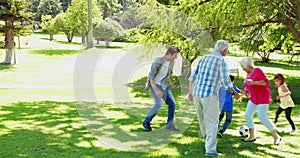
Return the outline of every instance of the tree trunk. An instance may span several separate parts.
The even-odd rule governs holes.
[[[105,41],[106,49],[109,45],[109,40],[107,39],[105,39]]]
[[[6,54],[4,64],[11,64],[13,53],[13,49],[15,44],[14,41],[14,30],[11,28],[6,28],[5,31],[5,42]]]
[[[86,38],[86,31],[83,25],[82,26],[82,44],[83,44],[87,41],[85,40]]]
[[[92,0],[88,0],[88,31],[87,31],[88,33],[87,48],[92,48],[93,46],[93,33],[92,18]]]
[[[187,79],[191,74],[191,62],[187,59],[183,57],[182,60],[182,76]]]
[[[53,31],[49,31],[50,39],[51,42],[54,38],[53,35]]]
[[[103,20],[105,20],[108,16],[108,8],[106,7],[104,8],[103,9]]]

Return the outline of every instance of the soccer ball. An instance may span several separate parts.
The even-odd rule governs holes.
[[[245,125],[244,125],[240,127],[239,132],[242,137],[247,137],[248,136],[249,128]]]

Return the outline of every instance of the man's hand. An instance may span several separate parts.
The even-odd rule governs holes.
[[[171,91],[172,90],[176,89],[176,86],[172,84],[170,86]]]
[[[154,92],[156,93],[155,94],[160,98],[162,98],[164,96],[164,92],[163,92],[159,90],[158,90]]]
[[[192,102],[193,101],[193,97],[192,93],[189,93],[188,96],[188,100]]]

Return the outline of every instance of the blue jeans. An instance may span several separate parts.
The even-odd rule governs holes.
[[[159,98],[155,93],[151,86],[150,89],[150,91],[154,99],[155,103],[155,105],[151,108],[146,117],[144,121],[144,123],[150,123],[154,117],[160,109],[161,108],[163,104],[162,99],[163,99],[168,106],[168,113],[167,126],[172,125],[173,125],[174,119],[174,115],[176,103],[173,96],[171,91],[169,87],[165,88],[167,89],[165,90],[164,91],[160,85],[156,85],[158,89],[164,92],[164,94],[163,98]]]
[[[226,119],[219,131],[222,133],[224,133],[226,129],[227,129],[230,124],[232,120],[232,112],[222,110],[219,116],[219,121],[220,123],[224,116],[224,113],[226,113]]]

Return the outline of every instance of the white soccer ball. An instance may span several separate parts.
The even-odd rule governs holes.
[[[244,125],[240,127],[239,131],[240,135],[244,137],[248,136],[249,128],[245,125]]]

